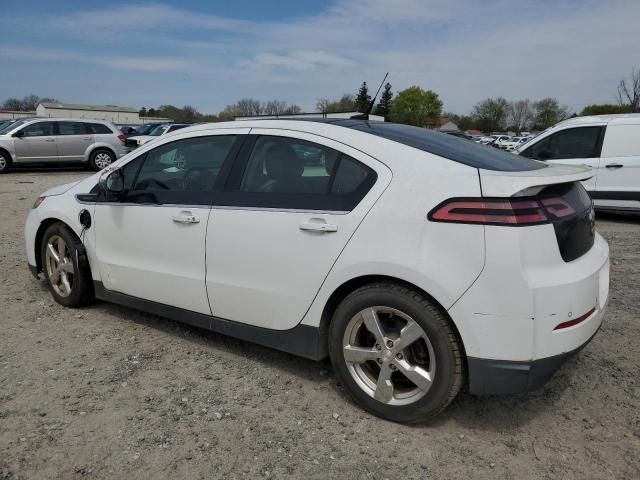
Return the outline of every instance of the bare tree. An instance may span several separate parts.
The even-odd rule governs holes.
[[[277,115],[285,113],[288,106],[287,102],[278,100],[270,100],[264,104],[263,113],[267,115]]]
[[[235,106],[236,116],[255,116],[259,115],[263,113],[263,108],[262,104],[260,100],[249,98],[244,98],[236,102]]]
[[[631,77],[628,82],[627,79],[622,79],[619,84],[618,89],[619,105],[628,105],[631,112],[640,112],[640,69],[636,69],[632,69]]]
[[[523,99],[525,100],[512,101],[509,106],[508,113],[510,125],[515,127],[518,133],[527,128],[533,117],[533,113],[531,101],[528,99]]]

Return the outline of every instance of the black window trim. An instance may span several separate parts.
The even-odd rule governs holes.
[[[259,137],[264,136],[272,136],[314,143],[326,148],[332,148],[317,142],[294,136],[284,135],[271,135],[267,133],[248,133],[248,139],[244,143],[234,163],[233,168],[225,184],[224,189],[218,196],[214,203],[213,207],[281,211],[329,212],[343,214],[347,213],[355,209],[374,186],[378,179],[376,170],[355,158],[348,156],[369,170],[372,174],[358,188],[348,194],[310,193],[297,194],[266,192],[246,192],[239,189],[254,147]],[[340,153],[339,159],[345,154],[342,150],[334,149]],[[335,168],[339,165],[337,161]]]
[[[211,207],[222,191],[230,171],[236,161],[239,152],[246,140],[247,134],[241,133],[226,133],[215,135],[203,135],[184,138],[165,143],[147,151],[127,162],[124,166],[140,160],[131,185],[135,185],[143,165],[146,161],[149,153],[181,141],[205,138],[215,138],[225,136],[236,136],[234,142],[226,156],[213,188],[210,192],[164,192],[164,194],[178,194],[183,197],[172,201],[158,199],[156,195],[152,194],[157,201],[136,201],[129,196],[130,191],[126,191],[117,198],[106,195],[96,187],[90,192],[97,195],[94,201],[98,203],[106,203],[115,205],[142,206],[152,206]]]

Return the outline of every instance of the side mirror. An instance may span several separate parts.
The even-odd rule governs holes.
[[[119,195],[124,192],[124,174],[120,168],[112,169],[107,168],[104,172],[100,177],[99,182],[99,186],[102,191],[106,194],[112,194]]]
[[[551,156],[550,152],[546,151],[547,150],[543,150],[539,152],[537,156],[538,157],[537,159],[543,161],[548,160],[552,157]]]
[[[24,130],[20,130],[16,132],[12,135],[13,137],[22,138],[24,135]]]

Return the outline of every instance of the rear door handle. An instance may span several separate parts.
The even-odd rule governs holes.
[[[334,224],[322,223],[304,223],[299,226],[300,230],[307,231],[315,231],[329,233],[333,232],[337,232],[338,226]]]
[[[192,224],[199,223],[200,221],[199,217],[198,217],[194,215],[190,212],[181,212],[179,215],[172,217],[173,222],[177,223],[186,224]]]
[[[53,138],[45,138],[44,140],[48,142],[52,142],[56,140]]]
[[[606,168],[610,169],[614,169],[621,168],[624,166],[620,164],[616,164],[612,163],[613,164],[608,164],[607,163]]]

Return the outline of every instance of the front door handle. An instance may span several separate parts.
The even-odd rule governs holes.
[[[616,169],[621,168],[624,166],[620,164],[611,163],[613,164],[607,164],[606,167],[608,169]]]
[[[337,232],[338,226],[334,224],[322,223],[304,223],[299,226],[300,230],[307,231],[315,231],[329,233],[333,232]]]
[[[199,217],[198,217],[194,215],[190,212],[181,212],[179,215],[172,217],[173,222],[177,223],[186,224],[192,224],[199,223],[200,221]]]
[[[53,138],[45,138],[44,140],[48,142],[52,142],[56,140]]]

